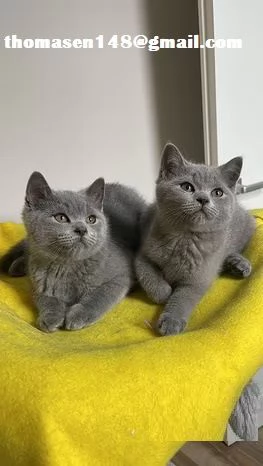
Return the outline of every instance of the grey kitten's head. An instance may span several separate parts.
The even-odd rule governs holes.
[[[90,187],[78,193],[70,191],[53,191],[49,186],[43,175],[35,171],[29,179],[26,190],[26,194],[25,203],[23,211],[23,218],[28,234],[29,239],[37,250],[47,256],[57,258],[79,260],[87,258],[95,254],[104,245],[107,235],[107,222],[103,212],[103,201],[104,197],[105,183],[102,178],[97,179]]]
[[[163,154],[156,192],[157,196],[157,204],[161,213],[165,216],[166,220],[171,224],[180,224],[186,228],[201,230],[209,229],[221,225],[225,225],[229,220],[235,207],[236,198],[235,191],[236,184],[239,178],[242,166],[242,157],[236,157],[220,167],[210,167],[200,164],[195,164],[185,160],[178,148],[169,142],[165,147]]]

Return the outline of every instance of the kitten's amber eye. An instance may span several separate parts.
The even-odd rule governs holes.
[[[55,220],[60,223],[69,223],[70,221],[68,217],[64,214],[58,214],[54,215]]]
[[[222,197],[223,195],[224,194],[222,189],[221,188],[217,188],[212,191],[212,195],[215,197]]]
[[[94,215],[90,215],[87,219],[88,223],[94,224],[95,222],[96,224],[96,216]]]
[[[189,192],[194,192],[195,190],[194,186],[191,183],[185,182],[181,184],[180,185],[180,186],[184,191]]]

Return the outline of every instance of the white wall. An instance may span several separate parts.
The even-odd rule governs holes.
[[[262,48],[262,34],[263,0],[214,0],[214,25],[216,38],[243,38],[243,48],[230,50],[222,49],[216,49],[215,53],[218,138],[219,164],[237,155],[243,155],[244,161],[244,167],[242,175],[243,183],[248,184],[263,180],[263,71]],[[249,208],[263,207],[263,190],[247,195],[239,198]]]
[[[19,219],[27,179],[33,170],[43,171],[53,188],[77,189],[87,185],[98,176],[103,176],[109,181],[116,180],[135,186],[148,198],[152,198],[159,159],[159,149],[156,132],[154,101],[152,94],[149,58],[149,52],[136,49],[70,50],[37,50],[29,49],[15,50],[3,48],[3,36],[14,33],[23,38],[48,37],[61,38],[66,37],[75,38],[94,37],[100,33],[110,38],[112,34],[136,34],[145,32],[144,6],[140,0],[79,0],[73,1],[41,0],[2,0],[0,22],[1,37],[0,136],[1,151],[0,156],[0,221],[7,219]]]

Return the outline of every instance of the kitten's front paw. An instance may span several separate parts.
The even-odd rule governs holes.
[[[181,333],[184,329],[186,327],[186,323],[188,323],[183,319],[177,319],[170,313],[166,313],[164,312],[160,317],[157,323],[157,329],[159,333],[163,336],[171,335],[175,335]]]
[[[40,314],[37,321],[37,327],[41,330],[45,332],[53,332],[63,327],[64,323],[64,315],[60,314],[55,314],[51,312],[46,312],[41,314]]]
[[[248,277],[251,273],[252,269],[252,267],[250,263],[246,258],[239,254],[233,254],[229,256],[228,256],[225,261],[224,266],[225,271],[237,277],[244,278]]]
[[[234,274],[241,277],[245,278],[247,277],[251,274],[252,268],[251,264],[250,263],[246,258],[242,257],[234,264],[232,264],[232,272],[234,268]]]
[[[79,303],[72,306],[66,315],[65,322],[65,328],[68,330],[78,330],[88,325],[87,318],[87,310],[82,306],[83,305]]]

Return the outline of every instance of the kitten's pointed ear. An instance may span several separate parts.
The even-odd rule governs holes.
[[[168,142],[165,146],[163,150],[160,171],[158,180],[165,179],[172,175],[177,175],[183,167],[184,169],[188,163],[183,156],[177,147],[173,143]]]
[[[224,180],[229,188],[234,188],[240,176],[241,171],[243,163],[243,161],[242,157],[235,157],[225,164],[220,166],[219,169]]]
[[[26,189],[26,194],[25,201],[27,206],[32,207],[36,206],[39,202],[47,199],[52,196],[52,191],[44,177],[41,173],[37,172],[33,172],[28,181]]]
[[[98,178],[93,182],[91,186],[89,186],[86,190],[86,194],[91,201],[95,204],[96,208],[101,209],[102,211],[105,192],[105,182],[103,178]]]

